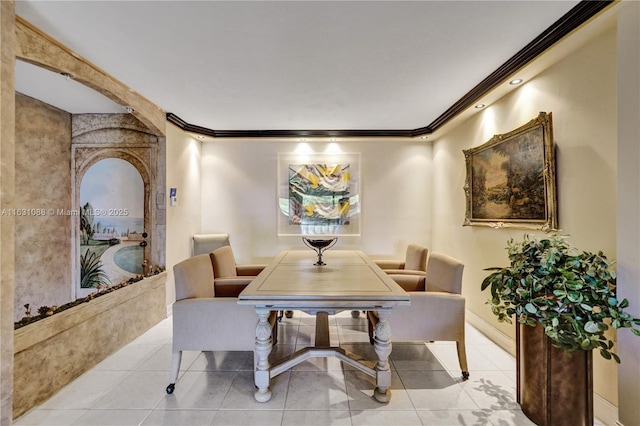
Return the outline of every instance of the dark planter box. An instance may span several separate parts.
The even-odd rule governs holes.
[[[517,398],[525,415],[539,426],[593,426],[593,407],[592,351],[579,351],[568,353],[553,346],[553,342],[545,335],[543,326],[530,327],[522,324],[516,324]]]

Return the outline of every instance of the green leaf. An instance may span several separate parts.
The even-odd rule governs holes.
[[[576,302],[578,303],[582,301],[583,299],[583,297],[579,292],[575,291],[571,291],[569,292],[568,293],[568,299],[572,302]]]
[[[608,351],[604,349],[601,349],[600,352],[601,356],[606,359],[609,360],[611,359],[611,353]]]
[[[562,298],[566,296],[566,292],[563,290],[557,289],[553,291],[553,293],[554,295],[560,298]]]
[[[589,333],[597,333],[599,332],[599,328],[597,324],[593,321],[589,321],[585,324],[584,329],[585,331]]]
[[[616,363],[620,364],[620,359],[618,355],[614,353],[611,353],[611,355],[615,361]]]
[[[530,303],[527,303],[525,306],[525,310],[530,313],[535,314],[538,312],[538,309],[535,307],[536,306]]]
[[[567,286],[568,289],[573,290],[578,290],[582,289],[583,285],[579,282],[573,281],[575,282],[568,282],[566,286]]]

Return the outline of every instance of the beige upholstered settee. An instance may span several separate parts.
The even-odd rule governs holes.
[[[235,264],[231,247],[227,245],[215,250],[210,254],[200,254],[176,264],[173,268],[175,281],[176,301],[173,305],[173,342],[170,372],[170,384],[165,391],[173,393],[178,375],[183,351],[247,351],[255,349],[255,331],[258,319],[253,306],[238,305],[237,296],[253,278],[253,276],[238,276],[240,272],[259,273],[259,266],[240,267]],[[273,328],[272,340],[277,341],[276,312],[270,314],[269,320]]]
[[[427,261],[426,274],[413,275],[409,274],[389,274],[393,279],[410,294],[411,306],[394,308],[389,320],[392,332],[392,341],[455,341],[463,379],[467,379],[469,375],[466,356],[465,339],[465,298],[461,295],[462,279],[464,265],[456,259],[444,254],[432,252]],[[373,343],[374,331],[378,318],[375,312],[368,312],[369,326],[369,334]]]

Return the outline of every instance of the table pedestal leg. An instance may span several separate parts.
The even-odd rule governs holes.
[[[270,314],[269,310],[256,308],[256,312],[258,316],[259,320],[256,327],[256,334],[254,354],[255,356],[254,379],[255,385],[257,389],[255,396],[256,401],[261,402],[268,402],[271,398],[272,394],[269,388],[270,380],[270,366],[268,358],[272,349],[272,335],[271,326],[268,320]]]
[[[389,389],[391,385],[391,374],[388,359],[392,349],[392,345],[390,340],[391,334],[391,329],[388,320],[391,311],[383,310],[377,311],[379,321],[376,325],[375,332],[374,349],[378,357],[378,361],[375,367],[376,373],[376,387],[374,391],[374,398],[379,402],[389,402],[391,393]]]

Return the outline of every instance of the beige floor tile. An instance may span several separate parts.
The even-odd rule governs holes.
[[[212,423],[217,411],[205,410],[155,410],[149,414],[142,424],[142,426],[208,426]]]
[[[387,403],[381,403],[374,399],[373,395],[376,384],[376,379],[360,371],[345,371],[345,378],[346,387],[349,398],[349,408],[356,411],[367,410],[383,411],[388,410],[413,410],[414,408],[407,392],[404,388],[400,379],[397,373],[392,373],[391,392],[391,400]]]
[[[302,410],[300,409],[321,410],[348,410],[348,399],[344,379],[344,374],[341,372],[331,370],[327,372],[291,372],[285,409]]]
[[[90,410],[86,412],[80,417],[72,423],[72,426],[136,426],[141,424],[150,413],[150,410],[124,409],[106,409],[104,410]]]
[[[349,410],[337,410],[285,410],[282,422],[282,426],[311,426],[315,425],[332,426],[351,426],[352,424]]]
[[[46,425],[51,426],[66,426],[70,425],[84,414],[87,410],[67,409],[53,409],[55,410],[35,408],[24,414],[13,422],[13,425],[20,426],[42,426]]]
[[[165,394],[171,357],[171,319],[164,321],[67,386],[47,401],[16,420],[15,425],[49,426],[78,424],[123,426],[128,424],[157,425],[354,425],[477,425],[521,426],[531,424],[515,402],[515,359],[467,324],[467,348],[471,374],[470,381],[462,381],[454,342],[414,343],[394,343],[390,359],[392,375],[391,401],[383,405],[372,397],[376,379],[334,358],[312,358],[271,379],[272,400],[266,403],[255,402],[253,374],[253,352],[210,352],[184,351],[180,377],[173,395]],[[340,346],[374,365],[378,357],[369,343],[365,316],[355,319],[346,311],[330,317],[331,344]],[[295,310],[294,317],[279,322],[279,342],[274,346],[269,359],[272,363],[313,342],[315,335],[315,317]]]
[[[173,393],[169,395],[165,394],[158,404],[152,408],[159,409],[179,409],[183,410],[194,409],[198,409],[215,410],[219,409],[231,386],[239,372],[190,371],[186,371],[183,375],[176,383],[175,389]]]
[[[239,372],[234,379],[225,396],[220,406],[220,409],[231,410],[283,410],[287,396],[287,390],[289,383],[289,372],[285,372],[270,380],[270,389],[272,393],[271,399],[267,402],[262,403],[256,401],[254,395],[256,390],[254,381],[253,372]]]
[[[221,410],[217,412],[211,426],[272,426],[281,425],[282,421],[283,413],[281,410],[248,411],[226,410]]]
[[[417,414],[424,425],[435,426],[471,425],[491,425],[491,424],[484,411],[480,410],[418,410]]]
[[[409,395],[413,404],[416,409],[470,409],[474,410],[479,408],[478,406],[460,384],[445,371],[400,371],[398,372],[403,384]]]
[[[521,410],[501,410],[497,411],[492,411],[487,414],[487,416],[490,421],[492,425],[501,426],[536,426],[535,423],[530,420],[523,414]]]
[[[166,394],[165,390],[167,385],[168,379],[166,372],[161,372],[133,371],[124,380],[116,385],[101,398],[94,407],[94,409],[113,409],[118,410],[141,409],[153,409],[163,398]]]
[[[382,425],[405,426],[421,426],[422,422],[414,410],[404,411],[379,411],[368,410],[364,411],[352,411],[351,414],[352,426],[373,426]]]

